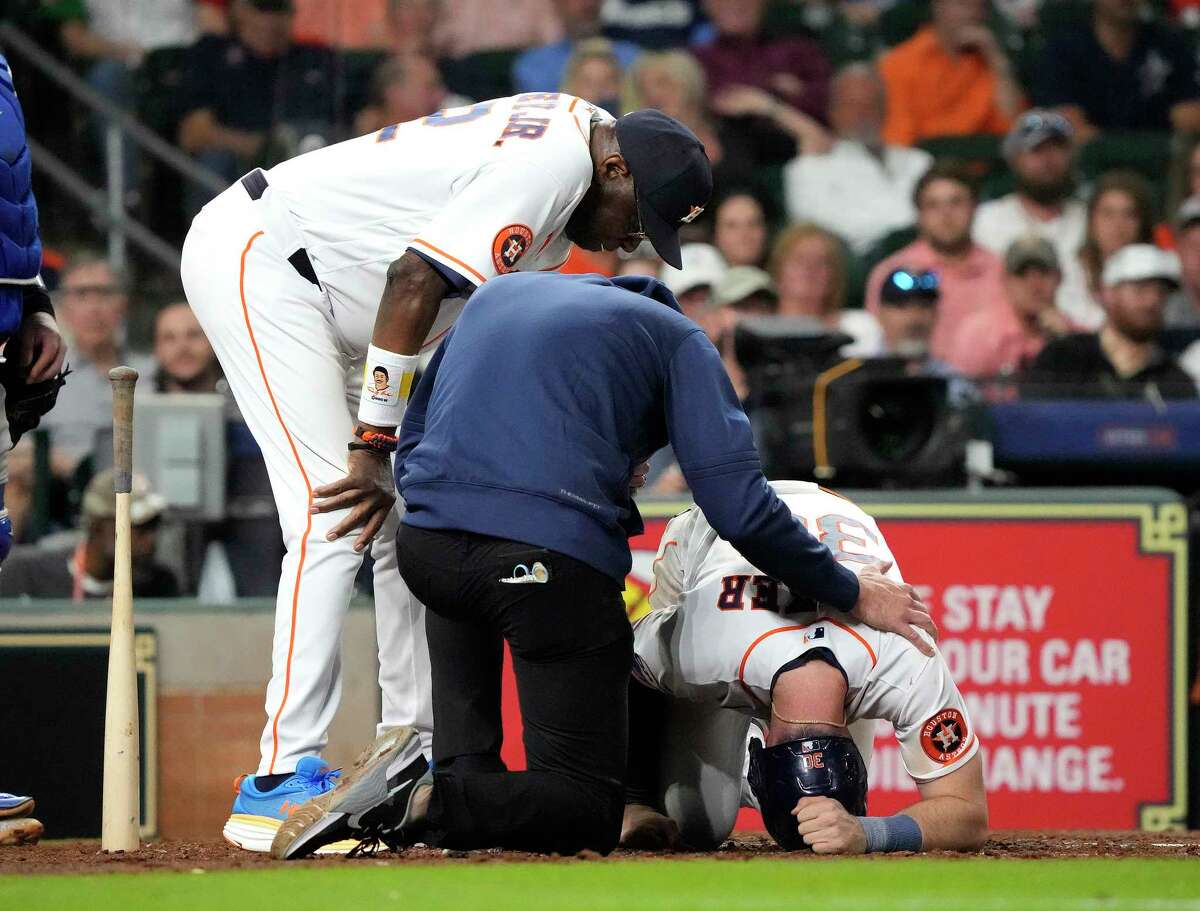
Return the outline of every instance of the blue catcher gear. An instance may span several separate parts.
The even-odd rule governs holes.
[[[751,741],[748,779],[759,805],[766,828],[776,842],[786,850],[808,850],[791,812],[801,798],[822,796],[838,800],[852,816],[866,816],[867,769],[854,740],[847,736],[820,736],[790,741],[765,749],[757,739]]]
[[[32,189],[30,153],[26,143],[23,113],[15,91],[11,71],[5,58],[0,54],[0,342],[13,335],[21,323],[23,308],[22,286],[34,283],[40,271],[42,251],[38,231],[38,212]]]

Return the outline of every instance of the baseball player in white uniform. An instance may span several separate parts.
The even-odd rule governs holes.
[[[256,169],[204,207],[194,220],[183,249],[182,279],[190,304],[214,347],[242,413],[264,453],[286,545],[277,600],[273,656],[258,774],[242,778],[225,836],[241,846],[265,851],[287,809],[332,788],[337,774],[316,759],[339,700],[341,630],[354,580],[366,548],[372,545],[382,699],[381,731],[415,725],[429,745],[431,719],[428,660],[421,605],[410,597],[397,570],[393,539],[398,520],[390,457],[419,360],[453,324],[468,293],[494,276],[514,270],[551,270],[565,262],[572,241],[588,249],[633,249],[647,237],[666,260],[679,263],[678,218],[667,220],[656,207],[657,186],[637,182],[646,165],[621,148],[620,136],[651,131],[668,118],[654,111],[638,112],[619,119],[573,96],[536,92],[450,109],[297,157],[264,172]]]
[[[976,737],[963,700],[939,651],[927,658],[902,637],[865,626],[791,592],[759,572],[711,528],[700,510],[694,507],[668,523],[658,552],[648,613],[635,620],[635,676],[639,684],[666,695],[666,719],[646,726],[657,744],[631,746],[631,757],[643,752],[657,768],[639,775],[633,769],[623,842],[634,846],[682,840],[695,848],[717,847],[732,831],[740,804],[752,720],[765,728],[766,748],[752,739],[748,777],[754,793],[745,802],[761,809],[769,831],[787,849],[811,848],[819,853],[859,853],[867,850],[978,849],[986,836],[987,810]],[[854,503],[810,483],[787,481],[772,484],[796,517],[831,550],[837,560],[855,571],[880,564],[895,581],[903,581],[876,522]],[[919,789],[922,800],[895,817],[866,817],[866,774],[876,719],[887,719],[894,727],[904,765]]]

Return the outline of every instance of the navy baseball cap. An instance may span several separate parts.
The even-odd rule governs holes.
[[[659,256],[676,269],[681,268],[682,262],[678,231],[680,226],[691,222],[703,212],[710,199],[713,185],[711,167],[702,143],[685,125],[657,110],[641,110],[617,118],[615,129],[621,152],[629,167],[636,191],[639,214],[644,231]]]

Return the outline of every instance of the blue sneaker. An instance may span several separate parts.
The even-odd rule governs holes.
[[[5,792],[0,792],[0,819],[17,818],[27,816],[33,811],[35,803],[32,797],[16,795]]]
[[[331,770],[325,761],[317,757],[303,757],[298,763],[294,774],[272,790],[260,791],[256,784],[254,775],[242,775],[236,782],[236,796],[230,816],[222,830],[226,840],[246,850],[261,852],[269,852],[272,841],[282,822],[311,799],[331,791],[336,785],[341,774],[340,770]],[[323,853],[346,853],[355,846],[355,839],[327,845]]]

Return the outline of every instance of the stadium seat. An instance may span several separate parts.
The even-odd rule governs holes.
[[[1002,171],[1006,168],[1001,151],[1002,136],[986,134],[947,136],[931,138],[922,141],[918,144],[938,160],[948,159],[958,161],[966,167],[978,183],[982,186],[998,171]]]
[[[165,137],[173,139],[182,113],[179,107],[180,93],[185,73],[187,48],[161,48],[148,52],[134,76],[135,113],[147,127]]]
[[[442,74],[448,89],[453,92],[476,100],[500,97],[513,94],[512,65],[524,49],[518,48],[476,53],[459,59],[449,59],[441,61]]]

